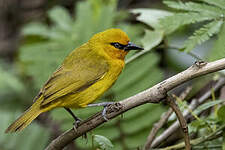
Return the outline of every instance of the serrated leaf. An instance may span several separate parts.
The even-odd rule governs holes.
[[[49,42],[45,43],[36,43],[22,46],[20,49],[20,53],[19,58],[24,65],[25,68],[28,75],[34,77],[35,85],[39,89],[49,77],[52,72],[56,69],[58,65],[65,57],[69,50],[72,50],[72,44],[66,45],[66,43],[63,44],[59,43],[52,42]],[[71,46],[70,48],[66,46]],[[39,65],[42,64],[44,65]]]
[[[209,108],[219,104],[225,102],[225,100],[214,100],[216,101],[211,101],[203,104],[198,107],[196,107],[198,108],[194,110],[193,113],[198,114],[203,111]]]
[[[147,9],[141,8],[143,9],[133,9],[129,11],[134,14],[139,14],[136,19],[139,21],[140,21],[150,26],[155,29],[160,29],[161,27],[159,23],[159,19],[168,16],[172,15],[173,13],[168,11],[155,9]]]
[[[223,0],[197,0],[200,1],[213,5],[214,5],[223,9],[225,9],[225,1]]]
[[[62,7],[58,6],[55,7],[48,12],[48,15],[51,20],[52,21],[56,24],[55,25],[59,26],[60,28],[61,29],[65,31],[69,31],[71,30],[72,20],[72,19],[70,15],[66,9]]]
[[[180,27],[184,25],[191,24],[198,22],[206,21],[207,20],[211,20],[215,18],[210,16],[209,16],[203,13],[189,12],[187,13],[177,13],[171,16],[165,17],[161,19],[160,18],[160,23],[162,27],[162,31],[163,29],[165,32],[165,34],[169,34],[173,32]]]
[[[24,84],[23,83],[19,78],[13,71],[9,69],[7,70],[3,69],[2,65],[1,63],[0,68],[0,96],[6,94],[13,94],[13,92],[19,93],[23,91],[24,90],[25,90]],[[0,99],[0,101],[2,100],[4,99]]]
[[[46,25],[39,23],[31,23],[26,25],[25,25],[23,29],[22,30],[22,34],[26,36],[32,35],[41,36],[47,38],[49,38],[51,33],[50,33],[49,29]]]
[[[153,31],[149,30],[145,30],[145,34],[143,39],[141,41],[143,45],[145,50],[150,50],[160,44],[163,38],[163,34],[164,35],[162,30],[157,30]]]
[[[224,58],[225,54],[225,35],[224,37],[225,33],[225,23],[223,23],[223,24],[216,40],[213,46],[213,47],[209,53],[208,56],[209,61],[214,61],[219,59]]]
[[[221,106],[217,112],[217,114],[218,118],[225,122],[225,105],[224,105],[222,106]]]
[[[113,146],[113,145],[110,140],[103,136],[99,135],[94,135],[94,141],[97,142],[102,150],[109,150],[114,147]]]
[[[199,45],[206,41],[215,34],[219,32],[220,28],[223,23],[223,21],[221,20],[216,20],[214,21],[213,21],[205,25],[201,28],[195,31],[193,35],[189,37],[187,41],[184,44],[185,51],[188,52],[192,50],[196,45]]]
[[[224,14],[224,11],[217,7],[211,6],[213,5],[208,5],[203,3],[189,2],[184,3],[181,1],[173,1],[169,0],[168,2],[167,0],[162,2],[166,3],[165,4],[172,8],[174,8],[180,10],[191,11],[196,12],[203,13],[215,18],[219,17],[222,14]]]

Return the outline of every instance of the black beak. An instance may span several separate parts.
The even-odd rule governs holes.
[[[144,49],[130,42],[127,42],[129,43],[125,46],[124,50],[126,51],[131,50],[144,50]]]

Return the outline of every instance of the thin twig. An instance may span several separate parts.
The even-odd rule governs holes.
[[[166,139],[177,130],[180,126],[179,127],[179,122],[177,121],[174,123],[162,133],[157,137],[156,137],[152,143],[152,146],[153,148],[158,146],[160,143]],[[201,103],[205,102],[211,95],[211,89],[208,90],[208,91],[203,94],[205,95],[203,95],[199,98],[198,99],[194,99],[192,100],[190,105],[189,106],[190,109],[193,110],[198,107]],[[225,84],[225,79],[223,78],[222,78],[217,81],[217,83],[211,88],[214,88],[215,91],[219,89],[219,88]],[[191,118],[190,117],[190,111],[186,110],[185,112],[184,110],[183,116],[187,119]]]
[[[171,115],[173,112],[172,108],[169,108],[169,110],[161,116],[160,120],[156,123],[154,125],[151,131],[152,132],[150,132],[144,147],[144,150],[149,150],[151,147],[151,145],[159,129],[166,123],[168,119]],[[182,100],[184,100],[186,97],[190,92],[192,88],[189,86],[180,94],[179,98]]]
[[[173,96],[168,96],[166,100],[169,105],[173,110],[175,112],[178,119],[181,127],[184,134],[185,148],[187,150],[191,150],[190,137],[189,139],[188,128],[187,123],[182,113],[172,97]]]
[[[114,118],[119,115],[120,115],[129,110],[138,106],[148,103],[158,103],[164,98],[165,98],[167,92],[181,84],[187,81],[200,76],[214,72],[224,69],[225,69],[225,58],[209,63],[196,63],[184,71],[165,80],[148,89],[133,96],[125,99],[111,106],[111,108],[106,114],[108,119],[110,119]],[[58,150],[62,149],[71,142],[85,133],[99,126],[105,122],[104,118],[102,117],[101,112],[99,112],[88,119],[82,122],[77,128],[77,132],[74,132],[73,128],[65,132],[58,137],[50,143],[46,149],[47,150]]]
[[[149,150],[151,147],[151,145],[158,131],[167,121],[170,116],[173,112],[172,108],[169,108],[169,109],[166,113],[162,115],[160,120],[158,121],[160,122],[155,123],[147,139],[147,141],[144,147],[145,150]]]
[[[223,125],[218,128],[218,129],[207,136],[203,136],[193,140],[190,141],[191,145],[197,145],[207,141],[212,141],[214,139],[219,137],[220,135],[220,138],[223,134],[220,132],[225,129],[225,124],[223,124]],[[172,146],[170,146],[165,148],[157,149],[158,150],[172,150],[181,149],[185,147],[185,143],[183,142]],[[221,133],[218,133],[219,132]]]

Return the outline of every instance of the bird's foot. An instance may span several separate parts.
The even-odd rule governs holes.
[[[102,112],[102,116],[106,122],[107,121],[109,120],[106,115],[107,115],[107,111],[109,107],[109,106],[113,105],[114,107],[111,109],[116,110],[114,109],[118,110],[121,109],[121,104],[116,102],[102,102],[104,103],[91,104],[87,105],[90,107],[97,106],[103,106],[104,108]]]
[[[76,117],[76,119],[74,123],[73,122],[73,126],[74,132],[77,132],[77,129],[80,124],[82,121],[80,118]],[[86,139],[87,141],[87,133],[84,133],[82,136],[82,138]]]
[[[73,124],[73,128],[76,133],[77,131],[77,129],[79,125],[82,120],[76,117],[76,119],[74,123]]]
[[[102,116],[106,122],[107,121],[109,120],[106,115],[108,114],[106,114],[109,106],[115,104],[115,102],[105,102],[105,105],[103,105],[104,108],[102,112]]]

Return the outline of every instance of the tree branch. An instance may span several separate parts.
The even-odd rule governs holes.
[[[185,148],[187,150],[191,150],[190,137],[189,139],[188,128],[187,123],[184,117],[183,116],[182,112],[180,110],[172,97],[168,96],[166,99],[166,101],[176,114],[177,117],[179,121],[181,127],[184,134]]]
[[[148,103],[157,103],[161,101],[161,99],[165,98],[168,91],[169,91],[175,87],[187,81],[200,76],[214,72],[224,69],[225,69],[225,58],[209,63],[199,62],[197,62],[190,67],[184,71],[163,81],[152,87],[148,89],[133,96],[123,100],[111,106],[108,112],[107,113],[107,118],[111,119],[135,107]],[[75,139],[81,136],[85,133],[97,127],[105,122],[101,114],[101,112],[99,112],[88,119],[82,122],[78,127],[76,132],[72,129],[69,130],[60,135],[60,136],[51,142],[46,149],[47,150],[58,150],[62,149],[71,142]]]
[[[169,117],[170,117],[173,112],[172,108],[169,108],[169,110],[161,116],[160,120],[156,123],[154,124],[152,130],[151,128],[151,132],[150,132],[144,147],[143,150],[149,150],[151,147],[153,141],[159,129],[167,122]],[[179,97],[182,100],[184,100],[186,97],[190,92],[192,88],[191,87],[187,87],[185,90],[185,91],[182,92]]]

